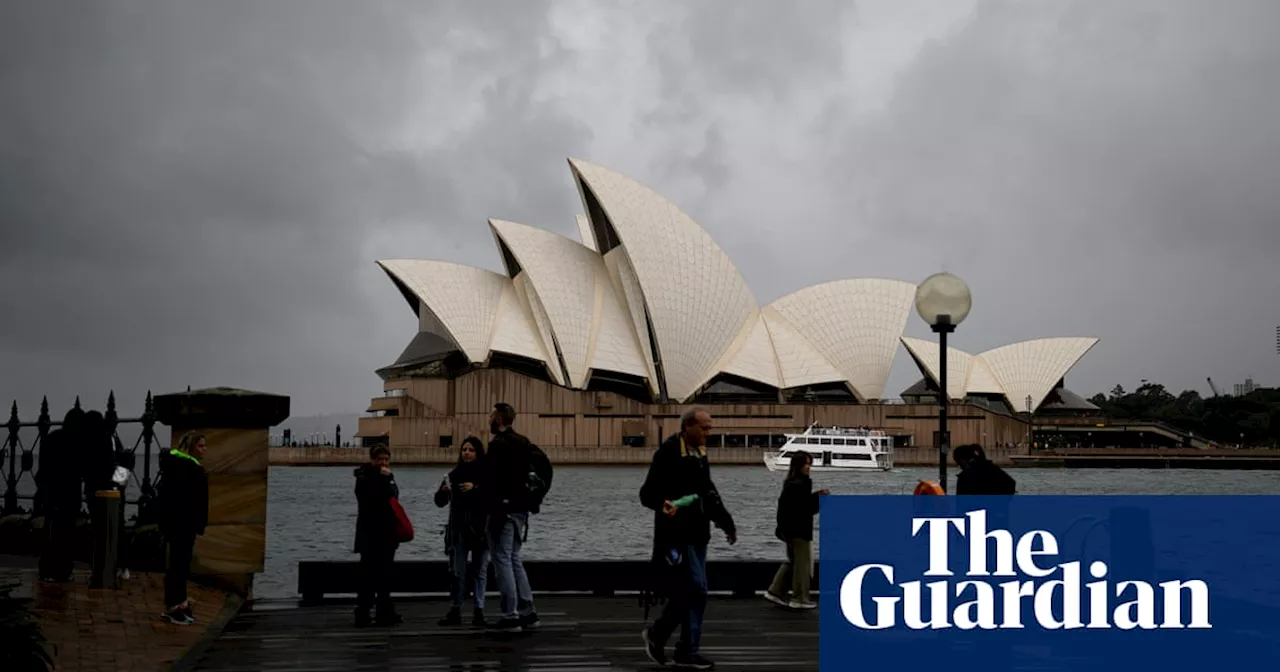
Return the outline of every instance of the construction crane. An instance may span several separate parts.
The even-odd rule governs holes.
[[[1214,396],[1216,397],[1221,396],[1221,394],[1216,386],[1212,381],[1211,377],[1207,377],[1206,379]]]

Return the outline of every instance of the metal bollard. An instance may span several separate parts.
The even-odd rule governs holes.
[[[121,491],[114,490],[100,490],[95,493],[95,505],[98,509],[92,517],[94,525],[94,538],[92,571],[90,587],[117,589],[119,584],[116,574],[116,562],[118,555],[120,524],[120,509],[122,504]]]

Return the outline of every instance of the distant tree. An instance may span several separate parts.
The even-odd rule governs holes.
[[[1186,390],[1175,396],[1161,385],[1144,380],[1134,392],[1126,392],[1122,386],[1116,385],[1109,395],[1097,394],[1089,399],[1107,416],[1113,418],[1163,422],[1222,443],[1244,443],[1248,445],[1280,445],[1280,389],[1260,389],[1243,396],[1217,396],[1203,399],[1195,390]]]

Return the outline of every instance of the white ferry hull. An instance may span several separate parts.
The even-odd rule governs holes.
[[[816,461],[810,465],[810,472],[885,471],[892,469],[892,465],[869,461],[840,465],[823,465]],[[766,467],[773,472],[788,472],[790,463],[790,458],[779,458],[776,453],[764,453],[763,458]]]
[[[808,427],[803,434],[786,434],[787,442],[777,450],[763,453],[763,461],[770,471],[788,472],[792,455],[798,450],[809,453],[813,458],[810,468],[811,472],[868,471],[887,471],[893,468],[893,452],[892,439],[882,431],[865,429],[848,429],[836,427],[820,428],[815,424]]]

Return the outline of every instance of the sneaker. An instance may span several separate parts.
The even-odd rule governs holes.
[[[698,654],[676,654],[673,659],[674,665],[678,667],[699,670],[709,670],[714,668],[714,663]]]
[[[518,633],[523,631],[520,618],[507,618],[503,617],[495,623],[490,624],[489,628],[497,632],[514,633]]]
[[[190,618],[183,610],[175,610],[165,612],[161,615],[161,619],[168,623],[175,625],[188,626],[194,624],[194,619]]]
[[[768,601],[776,605],[785,607],[789,604],[786,599],[771,592],[766,590],[763,597]]]
[[[438,621],[438,625],[443,627],[454,626],[458,626],[462,624],[462,619],[460,609],[455,607],[450,609],[444,617]]]
[[[534,611],[527,615],[518,617],[518,620],[523,630],[532,630],[540,627],[540,620],[536,611]]]
[[[475,609],[473,612],[472,626],[482,628],[487,627],[488,623],[485,617],[482,609]]]
[[[814,602],[806,600],[792,600],[785,605],[791,609],[800,610],[810,610],[816,608],[817,604]]]
[[[657,665],[665,667],[668,663],[663,646],[653,641],[649,629],[645,628],[641,634],[645,648],[645,652],[648,658]]]
[[[191,606],[187,606],[181,610],[190,623],[195,623],[196,619],[194,616]]]

